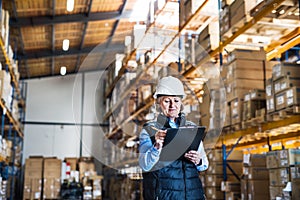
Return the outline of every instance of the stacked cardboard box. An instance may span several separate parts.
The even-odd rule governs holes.
[[[46,199],[55,199],[59,198],[60,187],[61,183],[61,168],[62,162],[60,159],[54,158],[45,158],[44,161],[43,180],[43,198]]]
[[[260,51],[248,50],[240,50],[236,49],[227,56],[226,64],[222,68],[221,73],[226,89],[226,98],[228,103],[230,107],[230,125],[239,126],[243,119],[243,113],[244,101],[245,95],[252,91],[251,93],[255,93],[254,91],[264,90],[264,85],[265,79],[271,76],[271,66],[265,63],[265,52],[261,49]],[[245,112],[254,113],[257,108],[251,103],[258,97],[253,97],[253,100],[249,101],[249,107],[250,111],[246,110]],[[248,109],[248,103],[245,103]],[[248,115],[251,116],[251,114]]]
[[[195,0],[184,0],[180,1],[180,5],[179,19],[179,23],[180,27],[184,25],[188,19],[192,16],[200,5],[200,4],[204,2],[196,0]]]
[[[269,170],[270,182],[269,180],[270,186],[270,196],[272,200],[278,198],[276,197],[287,199],[291,199],[291,195],[290,192],[285,190],[288,183],[289,182],[290,182],[295,178],[299,177],[299,170],[297,166],[300,162],[300,149],[287,149],[283,150],[271,151],[267,153],[267,159],[266,163],[267,167]]]
[[[226,167],[227,181],[222,184],[224,180],[225,174],[224,176],[223,162],[222,149],[215,149],[208,152],[209,166],[204,175],[205,194],[206,192],[207,199],[224,199],[224,191],[228,192],[228,195],[234,195],[232,193],[236,184],[238,184],[238,180],[229,169],[230,168]],[[242,157],[243,153],[240,151],[233,151],[228,158],[228,163],[235,173],[240,176],[242,172]],[[229,162],[233,160],[235,162]]]
[[[274,94],[275,110],[277,111],[281,110],[290,106],[299,105],[300,99],[300,75],[298,72],[300,68],[299,64],[284,63],[281,63],[274,65],[272,71],[272,79]]]
[[[10,106],[12,99],[11,95],[12,95],[11,77],[9,73],[4,70],[0,70],[0,96],[4,101],[6,106],[10,109],[11,106]]]
[[[262,123],[265,119],[265,117],[266,111],[265,113],[266,105],[266,95],[265,90],[261,90],[255,89],[253,90],[252,90],[248,93],[245,94],[244,99],[242,112],[243,112],[242,116],[243,120],[243,122],[247,122],[247,121],[252,119],[254,118],[258,119],[259,117]]]
[[[207,25],[205,29],[199,34],[198,38],[198,42],[202,47],[204,50],[209,51],[217,48],[219,43],[219,22],[211,22],[211,23]]]
[[[95,167],[94,163],[93,158],[89,157],[81,157],[78,162],[79,171],[80,177],[80,181],[81,179],[82,181],[83,177],[87,176],[91,176],[95,175]]]
[[[6,49],[8,48],[9,44],[9,30],[10,32],[9,25],[9,20],[10,16],[9,15],[9,11],[5,10],[2,9],[1,12],[2,16],[1,17],[1,34],[2,40],[4,44]]]
[[[43,157],[34,157],[26,159],[25,164],[24,184],[23,197],[23,199],[38,199],[42,198],[42,185],[43,165]]]
[[[220,29],[221,35],[227,35],[229,29],[233,29],[232,32],[236,31],[235,29],[240,27],[244,25],[250,18],[250,11],[260,2],[256,1],[238,0],[224,0],[221,2],[222,10],[220,16],[220,25],[221,25]],[[230,34],[229,32],[228,37]]]
[[[272,66],[272,77],[266,80],[266,103],[267,113],[272,113],[276,111],[279,111],[286,108],[294,106],[299,105],[300,99],[300,76],[298,72],[300,68],[300,64],[282,63],[277,63]]]
[[[241,200],[262,199],[269,199],[268,184],[269,186],[269,173],[267,168],[266,167],[266,155],[262,154],[245,154],[243,164],[244,162],[243,173],[243,177],[241,181]]]

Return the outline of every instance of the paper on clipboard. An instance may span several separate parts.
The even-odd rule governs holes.
[[[164,143],[160,157],[161,162],[162,161],[172,161],[177,159],[183,155],[185,153],[191,150],[197,150],[199,146],[201,141],[204,139],[205,135],[205,131],[206,127],[202,126],[188,126],[190,127],[185,127],[173,128],[167,129],[167,134],[165,138]]]

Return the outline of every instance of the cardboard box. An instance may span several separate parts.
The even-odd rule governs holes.
[[[243,200],[247,200],[248,198],[248,180],[244,179],[241,179],[241,199]]]
[[[267,113],[271,113],[275,111],[275,100],[274,96],[270,96],[272,97],[266,97],[266,107]]]
[[[286,149],[284,150],[280,150],[267,152],[266,162],[268,170],[269,169],[280,168],[284,167],[288,167],[291,165],[295,165],[300,164],[300,149]]]
[[[221,185],[221,190],[227,192],[240,192],[241,187],[240,182],[232,181],[223,181]]]
[[[61,182],[60,178],[44,178],[43,181],[43,198],[46,199],[58,199],[60,196],[60,192]]]
[[[300,79],[298,78],[290,78],[289,76],[286,76],[279,78],[276,80],[275,80],[273,84],[274,84],[274,90],[275,94],[279,93],[280,92],[290,88],[294,86],[299,88],[300,86]]]
[[[214,149],[210,151],[207,155],[210,162],[222,162],[223,158],[222,151],[222,149]],[[227,160],[241,161],[242,163],[243,159],[243,152],[241,151],[236,150],[232,151],[228,156],[228,154],[227,152],[228,157]]]
[[[61,169],[62,161],[60,159],[54,158],[45,158],[44,160],[44,164],[43,177],[46,178],[60,178],[61,176]]]
[[[267,180],[248,180],[248,186],[247,184],[248,194],[248,198],[249,200],[251,199],[253,200],[258,199],[269,199],[269,181]]]
[[[258,50],[260,51],[254,50],[238,49],[234,49],[233,51],[229,53],[227,60],[228,63],[234,60],[245,60],[245,62],[246,62],[250,60],[259,60],[261,61],[266,60],[266,54],[262,47],[262,49]],[[271,67],[266,67],[267,70],[272,69]],[[239,65],[242,66],[242,65],[243,64]],[[253,64],[252,67],[254,66]]]
[[[259,180],[269,180],[269,172],[267,168],[261,167],[244,167],[244,170],[243,168],[244,173],[242,174],[244,174],[246,179]]]
[[[269,177],[270,185],[273,186],[286,186],[287,182],[291,181],[290,180],[290,168],[288,167],[283,167],[285,168],[269,169]]]
[[[243,104],[243,100],[239,99],[240,98],[236,98],[230,102],[231,114],[231,123],[233,124],[240,123],[242,120]]]
[[[263,109],[261,108],[266,108],[266,100],[252,100],[244,102],[243,103],[243,120],[248,120],[254,118],[255,118],[256,112],[258,110]]]
[[[281,63],[273,66],[272,72],[272,76],[274,81],[281,77],[288,76],[291,78],[300,78],[299,68],[300,66],[299,64],[287,63]]]
[[[296,200],[300,199],[300,178],[296,178],[298,179],[293,179],[292,182],[292,200]]]
[[[286,187],[282,186],[270,186],[270,199],[274,200],[277,199],[285,199],[287,200],[292,198],[292,196],[288,193],[290,192],[285,192],[282,190]]]
[[[275,95],[275,110],[281,110],[287,107],[286,91],[283,91],[283,92],[276,94]]]
[[[211,174],[207,174],[205,177],[205,185],[211,187],[221,186],[221,182],[222,182],[224,178],[223,174],[215,175]]]
[[[206,172],[207,172],[207,175],[223,175],[223,164],[220,162],[211,162],[210,161],[209,166]],[[242,163],[240,162],[228,162],[229,165],[237,175],[241,175],[242,173]],[[228,169],[230,168],[226,167],[226,171],[227,175],[233,175],[233,173]]]
[[[289,88],[277,94],[275,94],[275,108],[276,110],[280,110],[290,106],[297,105],[299,105],[300,101],[300,88],[294,87],[290,88]]]
[[[266,167],[266,154],[244,154],[243,158],[243,162],[245,166],[256,167]]]
[[[300,165],[294,165],[296,166],[291,166],[290,169],[291,179],[293,179],[300,178]]]
[[[42,179],[38,178],[27,178],[26,180],[25,178],[23,193],[23,199],[40,199],[42,194]]]
[[[222,199],[224,198],[224,194],[220,189],[220,187],[206,187],[205,190],[206,190],[205,192],[207,199]]]
[[[273,79],[271,78],[269,79],[267,79],[265,83],[266,85],[266,90],[265,88],[266,93],[266,97],[270,97],[274,95],[274,88]]]
[[[79,165],[80,180],[85,176],[87,175],[88,176],[92,174],[94,175],[95,171],[95,166],[93,162],[79,162],[78,166]]]
[[[72,171],[76,171],[77,169],[77,162],[78,158],[74,157],[67,157],[66,159],[65,157],[65,162],[70,164],[71,170]]]
[[[38,157],[34,158],[27,158],[25,162],[25,173],[24,175],[26,180],[27,176],[29,178],[38,178],[36,179],[42,178],[43,170],[43,157]]]
[[[288,88],[286,91],[286,105],[288,106],[299,105],[300,103],[300,88],[293,86],[295,87]]]

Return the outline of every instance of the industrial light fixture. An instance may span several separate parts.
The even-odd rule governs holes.
[[[66,73],[66,67],[65,66],[61,66],[60,71],[60,73],[63,77]]]
[[[71,12],[72,11],[74,10],[74,0],[67,0],[67,11]]]
[[[64,51],[68,51],[70,42],[69,39],[64,39],[63,42],[62,48]]]

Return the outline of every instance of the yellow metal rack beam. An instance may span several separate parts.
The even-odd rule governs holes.
[[[2,108],[3,112],[7,112],[5,113],[8,118],[10,122],[11,124],[12,122],[13,127],[18,133],[19,136],[23,138],[23,134],[20,129],[20,125],[17,122],[13,117],[11,113],[5,105],[3,101],[4,100],[0,100],[0,107]]]
[[[259,126],[252,127],[244,130],[234,131],[236,132],[229,133],[222,135],[222,140],[226,141],[227,140],[236,140],[241,137],[248,136],[246,135],[251,135],[258,132],[264,132],[273,129],[286,126],[292,124],[296,123],[300,123],[300,115],[293,115],[291,116],[281,120],[269,122],[262,124]],[[257,142],[259,142],[258,140]]]

